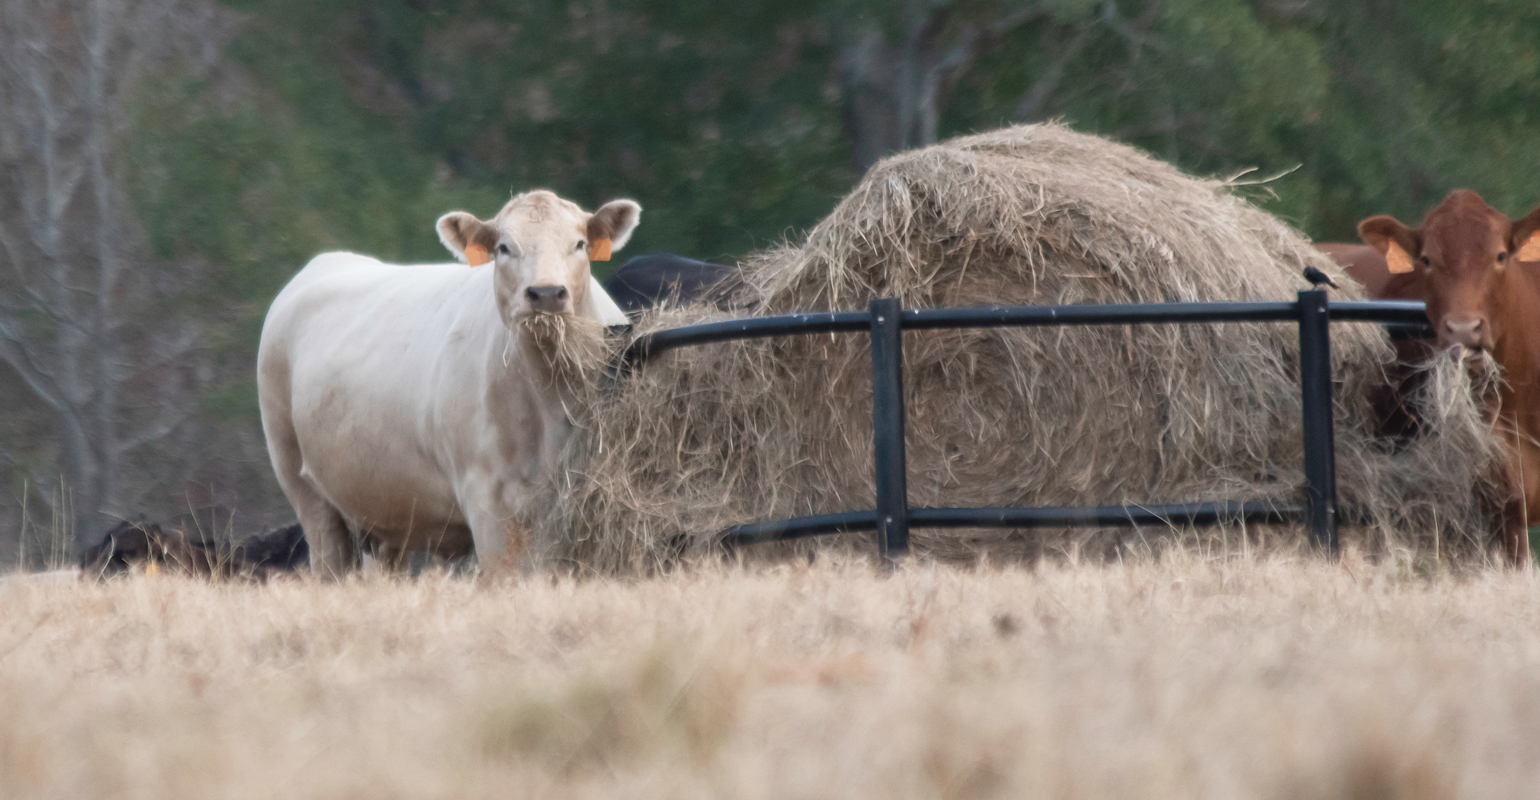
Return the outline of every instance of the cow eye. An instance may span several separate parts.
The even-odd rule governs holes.
[[[587,242],[581,239],[576,246],[576,250],[582,250],[587,246]]]
[[[1497,259],[1498,263],[1501,263],[1505,261],[1507,256],[1506,252],[1498,252]]]
[[[1431,263],[1429,257],[1423,255],[1420,259],[1421,263],[1425,266],[1430,266]]]
[[[500,243],[498,246],[498,250],[500,254],[506,256],[510,255],[510,250],[508,246],[504,243]]]

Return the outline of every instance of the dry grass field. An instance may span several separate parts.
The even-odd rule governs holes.
[[[334,585],[298,580],[253,584],[213,583],[161,575],[94,583],[9,580],[0,589],[0,798],[785,797],[1484,798],[1534,796],[1540,786],[1540,584],[1532,573],[1427,574],[1402,565],[1279,556],[1209,559],[1190,552],[1116,565],[960,569],[915,565],[887,576],[860,562],[697,568],[644,581],[365,577]]]

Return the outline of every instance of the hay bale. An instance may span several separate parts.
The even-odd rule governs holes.
[[[1038,124],[962,138],[883,160],[802,243],[758,253],[741,265],[740,303],[747,314],[865,308],[871,297],[898,296],[905,307],[1294,299],[1306,264],[1338,277],[1341,299],[1361,295],[1301,234],[1240,198],[1226,182],[1193,178],[1132,148],[1055,125]],[[1291,323],[912,332],[904,335],[910,501],[915,505],[1084,505],[1297,497],[1303,484],[1297,327]],[[611,393],[595,396],[537,536],[546,557],[609,573],[654,566],[677,537],[698,546],[729,525],[756,520],[872,507],[870,360],[866,336],[828,335],[717,344],[664,353]],[[1383,382],[1394,352],[1378,325],[1336,324],[1333,331],[1340,496],[1372,514],[1373,546],[1470,546],[1483,525],[1471,488],[1491,468],[1494,446],[1456,369],[1443,369],[1430,384],[1428,413],[1440,422],[1423,439],[1398,445],[1376,439],[1370,392]],[[1035,556],[1042,547],[1124,542],[1129,532],[914,531],[917,551],[944,558]],[[734,316],[705,305],[652,313],[638,326],[644,331]],[[871,537],[842,537],[864,547]]]

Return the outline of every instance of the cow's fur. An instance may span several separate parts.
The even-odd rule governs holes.
[[[1439,350],[1479,361],[1488,354],[1503,368],[1503,377],[1488,410],[1511,451],[1507,466],[1509,498],[1502,513],[1497,538],[1506,556],[1514,563],[1527,563],[1530,557],[1526,526],[1540,522],[1540,359],[1540,259],[1525,261],[1540,248],[1540,207],[1516,222],[1494,209],[1472,190],[1456,190],[1426,215],[1421,226],[1414,229],[1385,214],[1366,219],[1359,224],[1360,237],[1383,256],[1394,244],[1410,255],[1414,269],[1399,286],[1405,297],[1426,301]]]
[[[436,226],[442,242],[462,261],[471,245],[483,247],[494,259],[484,267],[449,264],[397,266],[352,253],[328,253],[313,259],[275,299],[264,325],[258,359],[258,390],[266,439],[279,482],[303,524],[315,570],[333,576],[355,567],[363,537],[378,543],[387,564],[407,550],[432,550],[451,558],[474,551],[484,566],[523,552],[534,493],[570,434],[571,381],[580,377],[601,352],[603,326],[627,322],[589,272],[588,241],[608,237],[619,250],[636,226],[641,207],[627,200],[611,202],[592,215],[547,191],[519,194],[488,222],[461,211],[444,215]]]

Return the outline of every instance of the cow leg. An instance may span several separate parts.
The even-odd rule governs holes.
[[[1525,447],[1521,445],[1509,454],[1504,467],[1504,477],[1507,491],[1501,510],[1493,542],[1500,550],[1503,559],[1509,566],[1523,566],[1527,564],[1529,555],[1527,522],[1526,487],[1528,480]]]
[[[325,500],[318,497],[313,501],[302,503],[293,500],[291,495],[291,501],[296,508],[310,552],[310,565],[313,574],[329,578],[338,578],[358,568],[359,554],[345,521],[341,514]]]
[[[1519,509],[1522,513],[1519,524],[1523,528],[1515,554],[1516,562],[1521,565],[1528,565],[1532,557],[1528,532],[1528,528],[1540,525],[1540,445],[1525,437],[1521,444],[1518,463],[1521,504]]]
[[[410,551],[403,545],[381,543],[376,547],[375,556],[382,570],[390,574],[400,575],[405,573],[409,564]]]
[[[359,554],[342,515],[301,473],[303,461],[297,438],[284,410],[271,415],[264,413],[264,421],[271,459],[281,488],[298,516],[310,554],[310,564],[313,575],[336,578],[357,567]]]
[[[468,514],[478,565],[483,574],[496,574],[510,571],[527,569],[526,558],[529,551],[530,527],[512,514],[506,516],[485,512]]]
[[[457,495],[467,524],[470,530],[479,571],[483,574],[496,574],[521,566],[529,540],[529,529],[518,507],[519,501],[530,492],[520,483],[500,480],[488,471],[476,471],[466,475],[458,488]]]

